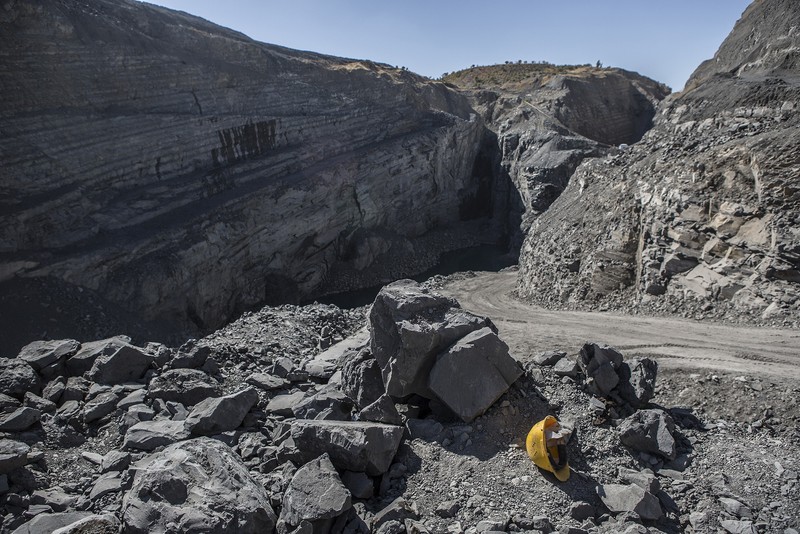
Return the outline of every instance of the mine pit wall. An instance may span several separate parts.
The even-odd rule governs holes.
[[[104,0],[86,4],[14,1],[2,14],[0,87],[5,101],[0,116],[4,165],[0,191],[0,268],[3,278],[51,276],[91,290],[143,317],[207,330],[260,303],[301,300],[334,283],[330,275],[343,265],[352,273],[412,274],[427,269],[436,250],[416,251],[408,245],[419,237],[445,229],[458,233],[462,221],[490,214],[492,178],[475,165],[485,127],[464,98],[440,84],[388,66],[299,52],[263,44],[190,16],[136,2]],[[357,276],[336,287],[360,288]],[[398,250],[409,252],[398,261]]]

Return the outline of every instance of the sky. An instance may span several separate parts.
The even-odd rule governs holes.
[[[605,65],[635,71],[668,85],[675,91],[682,89],[689,76],[701,62],[712,57],[748,4],[749,0],[511,0],[496,2],[465,0],[156,0],[151,3],[187,12],[243,33],[259,41],[348,58],[366,59],[403,67],[435,79],[443,74],[475,65],[488,65],[510,61],[546,61],[557,64],[580,64],[601,62]]]

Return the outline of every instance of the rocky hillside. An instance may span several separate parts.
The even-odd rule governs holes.
[[[96,294],[127,313],[177,327],[214,328],[257,303],[293,300],[324,291],[372,284],[428,268],[444,247],[443,240],[414,241],[419,237],[486,213],[487,176],[472,175],[484,126],[464,99],[446,86],[388,66],[297,51],[263,44],[195,17],[130,0],[100,0],[91,2],[18,0],[6,3],[0,15],[1,170],[0,191],[0,278],[6,295],[32,286],[22,281],[34,278]],[[3,318],[18,321],[10,303]],[[447,239],[447,246],[465,245],[456,239]],[[477,239],[462,231],[464,241]]]
[[[521,252],[519,294],[544,304],[599,303],[603,305],[639,305],[701,317],[709,315],[780,319],[798,317],[800,289],[800,122],[797,112],[800,101],[800,78],[798,68],[798,34],[794,29],[800,21],[800,4],[779,0],[754,1],[714,57],[700,66],[690,79],[685,90],[661,103],[655,125],[638,144],[581,165],[563,195],[533,225]]]
[[[491,132],[486,142],[494,147],[492,163],[498,176],[495,211],[506,215],[511,232],[513,248],[519,249],[528,226],[561,194],[578,165],[587,157],[596,157],[606,154],[609,147],[637,142],[651,125],[657,103],[669,93],[668,88],[650,79],[625,70],[582,66],[560,66],[544,63],[512,64],[467,69],[449,74],[442,79],[468,93],[473,105],[481,114]]]

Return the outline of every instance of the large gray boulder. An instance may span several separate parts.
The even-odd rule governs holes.
[[[400,398],[415,394],[430,398],[430,393],[427,387],[428,375],[437,355],[457,340],[471,332],[488,326],[493,327],[488,319],[463,311],[455,300],[431,291],[410,280],[400,280],[382,288],[369,310],[369,327],[371,336],[370,349],[380,366],[387,393],[394,397]]]
[[[648,358],[639,358],[623,362],[620,366],[618,372],[620,377],[620,381],[617,387],[617,391],[622,400],[630,405],[633,409],[638,409],[648,403],[653,397],[655,393],[655,386],[657,375],[658,366],[657,362]]]
[[[37,515],[13,531],[13,534],[52,534],[59,529],[72,524],[88,516],[92,515],[90,512],[76,511],[71,512],[51,513],[42,513]]]
[[[211,435],[233,430],[239,427],[249,411],[259,401],[258,393],[252,388],[247,388],[236,393],[222,397],[208,398],[196,404],[185,420],[186,427],[193,435]]]
[[[0,393],[22,400],[26,392],[39,393],[41,389],[40,379],[32,367],[26,362],[18,358],[0,358]]]
[[[224,443],[207,438],[198,438],[169,446],[162,451],[149,456],[130,467],[134,475],[131,489],[124,496],[122,508],[123,532],[129,534],[180,532],[267,534],[274,532],[276,517],[264,487],[252,479],[247,469],[235,453]]]
[[[99,394],[85,404],[83,409],[84,415],[84,422],[89,423],[98,420],[115,411],[117,406],[118,398],[117,394],[111,391],[107,391]]]
[[[30,364],[36,371],[40,371],[45,368],[52,365],[73,354],[79,349],[80,345],[78,341],[71,339],[61,340],[35,341],[22,348],[18,356],[18,358]]]
[[[621,422],[618,428],[620,435],[620,441],[633,449],[658,455],[668,460],[674,460],[676,456],[676,443],[673,435],[675,428],[674,422],[670,416],[662,410],[651,409],[649,410],[639,410]]]
[[[508,347],[490,328],[486,327],[472,332],[463,337],[438,357],[430,372],[428,383],[429,390],[465,422],[470,422],[483,413],[524,373],[521,367],[509,354]]]
[[[619,378],[617,371],[623,360],[622,356],[615,348],[605,345],[599,345],[595,343],[586,343],[579,352],[578,363],[587,380],[590,392],[601,396],[606,396],[619,384]]]
[[[302,419],[315,419],[338,420],[345,421],[350,420],[350,414],[353,408],[353,403],[351,399],[336,387],[328,384],[312,395],[306,397],[292,407],[292,411],[295,417]]]
[[[23,406],[6,415],[0,416],[0,431],[5,432],[19,432],[29,428],[41,419],[41,411],[27,406]]]
[[[381,367],[368,349],[364,349],[357,352],[353,351],[343,356],[341,388],[343,392],[351,398],[360,409],[373,403],[384,394],[386,390],[383,381]]]
[[[597,492],[603,502],[609,510],[616,513],[623,512],[636,512],[642,519],[649,520],[655,520],[659,519],[663,516],[663,512],[659,499],[647,490],[635,484],[628,485],[612,484],[605,484],[597,487]]]
[[[194,405],[209,397],[217,397],[221,395],[222,391],[219,383],[205,372],[197,369],[185,369],[181,368],[167,371],[152,379],[148,388],[148,397],[177,402],[187,406]]]
[[[138,380],[142,377],[153,361],[153,357],[141,348],[125,344],[111,354],[104,354],[97,357],[87,375],[92,381],[104,384],[116,384]]]
[[[30,447],[24,443],[7,439],[0,439],[0,474],[5,474],[9,473],[15,469],[24,466],[27,462],[27,456],[30,451]]]
[[[291,435],[302,459],[307,462],[327,453],[334,465],[339,469],[365,472],[370,475],[375,476],[382,474],[388,470],[396,453],[404,433],[403,427],[377,423],[316,420],[296,420],[291,422]]]
[[[185,440],[190,436],[190,432],[186,427],[186,421],[157,420],[159,421],[143,421],[135,424],[127,430],[123,443],[123,447],[127,448],[147,451],[151,451],[159,447],[172,444],[178,441]]]
[[[98,357],[111,355],[124,346],[129,344],[131,340],[128,336],[118,336],[102,340],[84,343],[77,352],[66,360],[66,367],[67,371],[70,376],[80,376],[87,372],[91,369]]]
[[[352,507],[350,491],[344,485],[328,456],[324,455],[306,464],[298,469],[288,486],[283,497],[281,514],[280,518],[292,527],[299,525],[301,521],[307,521],[322,527],[325,520],[330,520],[339,516]]]

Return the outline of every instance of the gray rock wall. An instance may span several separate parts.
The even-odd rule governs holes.
[[[0,177],[0,279],[49,276],[92,290],[144,318],[211,329],[256,303],[298,300],[333,282],[327,278],[332,268],[343,263],[357,272],[398,270],[400,275],[426,269],[406,253],[410,239],[485,212],[477,195],[484,183],[471,172],[484,127],[464,99],[442,85],[385,65],[300,52],[263,44],[188,15],[128,0],[104,0],[88,3],[21,0],[9,3],[0,15],[0,77],[3,168]]]
[[[704,63],[690,80],[685,91],[666,99],[660,106],[655,126],[636,146],[581,165],[563,195],[532,226],[521,253],[519,294],[545,304],[597,303],[601,306],[643,306],[700,317],[711,314],[738,319],[748,315],[758,320],[796,321],[800,291],[800,197],[798,191],[800,86],[796,58],[798,35],[785,29],[800,22],[800,7],[795,3],[773,0],[754,3],[745,13],[712,61]]]

